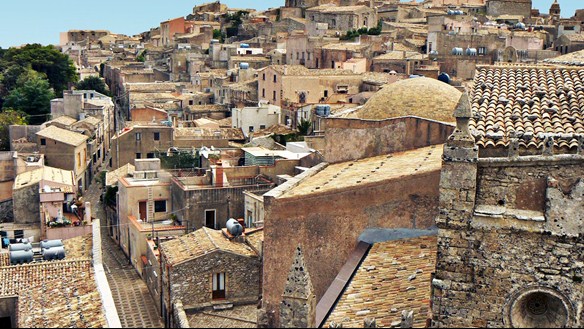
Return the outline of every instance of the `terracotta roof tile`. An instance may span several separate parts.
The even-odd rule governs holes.
[[[541,148],[546,137],[554,137],[555,147],[573,148],[578,146],[578,136],[584,134],[584,117],[580,111],[584,106],[584,69],[544,67],[492,67],[479,68],[474,80],[474,86],[471,93],[471,104],[473,116],[470,122],[471,132],[481,147],[507,147],[514,137],[518,138],[519,146],[525,148]]]
[[[174,265],[197,258],[218,250],[234,253],[243,256],[254,257],[258,255],[247,244],[231,241],[226,238],[221,231],[211,229],[204,227],[194,232],[181,237],[161,244],[161,252],[169,265]]]
[[[328,327],[332,321],[347,327],[362,327],[365,318],[375,318],[379,327],[390,327],[393,322],[401,320],[401,312],[405,310],[414,312],[414,328],[424,328],[430,309],[431,285],[431,273],[435,270],[437,239],[434,235],[417,238],[392,241],[375,244],[371,249],[328,318],[324,326]]]

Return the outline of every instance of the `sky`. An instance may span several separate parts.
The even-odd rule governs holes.
[[[59,44],[59,33],[74,29],[104,29],[116,33],[134,35],[158,26],[161,21],[190,14],[195,5],[212,1],[196,0],[101,0],[96,1],[62,0],[3,0],[0,6],[0,47],[5,48],[30,43]],[[284,5],[284,0],[222,0],[228,7],[265,9]],[[562,10],[562,16],[571,17],[577,8],[584,8],[584,2],[580,0],[559,0]],[[546,14],[553,0],[533,0],[533,6]]]

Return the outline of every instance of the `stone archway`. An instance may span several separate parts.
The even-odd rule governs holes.
[[[566,297],[559,292],[553,289],[545,287],[531,287],[521,290],[513,295],[505,309],[505,325],[514,328],[559,328],[570,327],[574,313],[572,306]]]

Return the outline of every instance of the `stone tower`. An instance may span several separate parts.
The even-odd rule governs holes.
[[[282,328],[314,328],[316,325],[316,299],[313,292],[313,288],[300,246],[296,247],[296,254],[288,276],[280,309],[280,322]]]
[[[433,327],[551,327],[576,328],[584,326],[584,287],[583,283],[584,263],[584,203],[581,197],[584,193],[584,158],[580,155],[552,153],[553,138],[545,139],[552,147],[544,147],[541,155],[519,155],[516,150],[518,143],[512,134],[507,156],[488,157],[489,153],[479,156],[479,151],[469,130],[469,121],[473,119],[469,97],[464,93],[455,111],[457,128],[445,144],[440,184],[440,206],[437,261],[432,297]]]
[[[549,11],[550,19],[553,21],[559,21],[561,17],[561,10],[560,5],[557,0],[555,0],[553,4],[551,6]]]

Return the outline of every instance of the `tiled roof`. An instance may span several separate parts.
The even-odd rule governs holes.
[[[340,163],[330,165],[315,175],[305,180],[282,196],[282,198],[311,195],[318,193],[324,193],[369,184],[416,174],[431,172],[440,170],[442,162],[442,147],[439,145],[419,149],[387,155]]]
[[[261,252],[264,239],[264,233],[263,228],[262,228],[254,230],[248,229],[246,230],[245,236],[246,240],[256,251]]]
[[[106,323],[101,298],[96,286],[91,258],[91,235],[63,241],[67,254],[67,260],[36,263],[26,265],[10,266],[4,262],[0,268],[0,296],[18,296],[18,327],[32,328],[49,327],[53,328],[66,327],[91,328],[104,327]]]
[[[363,50],[369,47],[370,47],[370,45],[365,43],[332,43],[322,46],[323,51],[324,50],[342,50],[359,51]]]
[[[584,42],[584,35],[583,33],[580,33],[576,34],[566,34],[565,37],[571,41],[574,42]]]
[[[49,123],[58,123],[62,124],[66,126],[70,126],[77,122],[77,120],[68,116],[61,116],[57,118],[50,121]]]
[[[240,128],[208,128],[198,127],[196,128],[174,128],[174,134],[175,138],[179,138],[211,139],[245,140],[245,136]]]
[[[508,146],[514,136],[518,139],[519,146],[525,148],[541,148],[546,137],[554,137],[555,147],[570,148],[578,146],[578,135],[584,135],[584,115],[582,111],[584,107],[584,69],[575,69],[544,67],[497,67],[493,66],[480,68],[475,77],[471,98],[473,117],[470,121],[470,129],[479,146],[485,147]]]
[[[191,328],[257,328],[257,305],[251,305],[235,306],[234,308],[226,310],[212,310],[204,312],[198,312],[188,315],[189,324]]]
[[[243,256],[252,257],[258,256],[249,246],[244,243],[230,241],[225,237],[221,231],[211,229],[204,227],[194,232],[181,237],[161,244],[161,252],[169,265],[175,265],[198,258],[215,251],[223,251],[232,253]]]
[[[72,188],[75,184],[74,173],[71,171],[46,166],[41,168],[27,172],[23,172],[16,177],[14,184],[14,189],[18,189],[36,184],[38,184],[42,179],[45,183],[50,185],[51,182],[58,184],[58,187],[62,188],[64,192],[73,192]],[[67,185],[71,188],[67,189],[64,185]]]
[[[544,60],[544,61],[549,63],[565,65],[574,66],[584,66],[584,50],[583,50],[571,53],[561,56]]]
[[[400,323],[402,311],[414,311],[414,328],[424,328],[430,309],[431,287],[431,274],[435,269],[437,240],[435,236],[424,237],[376,243],[371,249],[323,326],[328,327],[332,321],[345,327],[362,327],[365,319],[370,318],[376,319],[378,327],[391,327],[394,322]]]
[[[304,66],[298,65],[272,65],[271,68],[283,75],[288,76],[341,76],[350,75],[354,76],[359,74],[354,72],[350,70],[328,69],[309,69]]]
[[[383,54],[373,58],[373,61],[388,60],[396,60],[413,59],[417,59],[421,60],[426,58],[427,56],[422,54],[418,52],[404,51],[390,51],[385,54]]]
[[[88,138],[87,136],[74,132],[54,126],[50,126],[38,132],[37,135],[43,137],[57,141],[66,144],[74,146],[78,146],[85,142]]]
[[[328,5],[323,5],[315,7],[309,8],[306,10],[309,12],[332,13],[349,13],[362,12],[371,10],[371,9],[365,6],[360,5],[356,6],[338,6],[327,4]]]

